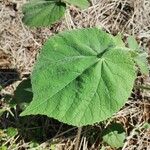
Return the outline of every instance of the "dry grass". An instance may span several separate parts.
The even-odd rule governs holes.
[[[143,48],[145,48],[148,53],[150,53],[150,0],[91,0],[92,5],[86,10],[82,11],[72,6],[66,12],[64,19],[60,22],[50,28],[36,29],[29,29],[22,24],[21,17],[22,19],[21,7],[23,3],[23,0],[0,0],[0,68],[15,68],[19,71],[21,79],[26,75],[30,74],[37,55],[39,50],[44,42],[47,38],[55,33],[66,30],[70,30],[76,28],[90,27],[97,26],[106,30],[106,31],[115,35],[119,32],[123,33],[124,39],[130,35],[135,35],[137,40]],[[135,136],[134,131],[135,128],[140,128],[145,121],[150,121],[150,94],[145,90],[135,91],[136,94],[126,105],[122,110],[115,115],[113,120],[116,120],[122,123],[128,132],[128,136],[124,145],[123,150],[146,150],[150,149],[150,130],[146,129],[141,131]],[[63,148],[66,150],[72,149],[75,142],[75,138],[72,140],[68,140],[68,142],[63,143],[63,141],[58,143],[57,148],[58,150]],[[13,93],[16,86],[16,82],[5,89],[4,88],[4,92]],[[85,137],[82,136],[81,143],[85,150],[87,149],[88,141]],[[137,83],[140,84],[150,85],[150,81],[149,77],[141,77],[144,81]],[[47,143],[43,143],[43,147]]]

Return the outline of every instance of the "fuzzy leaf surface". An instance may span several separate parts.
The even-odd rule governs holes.
[[[57,0],[31,0],[26,4],[24,5],[23,10],[24,15],[23,20],[24,23],[31,27],[49,26],[56,22],[63,17],[65,12],[66,6],[66,4]]]
[[[123,50],[115,47],[116,44],[111,36],[104,32],[96,28],[89,28],[85,29],[82,29],[61,33],[50,38],[43,47],[33,71],[31,79],[32,83],[33,96],[33,100],[27,109],[21,115],[42,114],[54,118],[65,123],[77,126],[82,126],[102,121],[110,117],[124,105],[131,93],[134,82],[136,76],[134,63],[130,55]]]

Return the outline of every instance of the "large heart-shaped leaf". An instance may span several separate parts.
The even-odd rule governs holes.
[[[84,9],[89,7],[89,1],[87,0],[65,0],[63,1],[70,3],[68,4],[72,4],[79,7],[79,8]]]
[[[46,43],[41,52],[32,74],[32,88],[34,95],[33,100],[27,109],[21,115],[42,114],[57,119],[65,123],[80,126],[102,121],[113,115],[117,111],[124,105],[131,93],[135,78],[135,66],[129,54],[122,49],[115,47],[116,41],[114,42],[113,38],[106,33],[96,28],[90,28],[86,29],[74,30],[70,32],[65,32],[52,37]]]
[[[57,0],[31,0],[30,2],[24,5],[23,10],[24,15],[23,22],[28,25],[32,27],[47,26],[49,26],[57,21],[61,18],[63,17],[66,8],[66,4]]]

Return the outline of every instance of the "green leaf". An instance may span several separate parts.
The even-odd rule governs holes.
[[[55,144],[51,144],[50,149],[52,150],[56,150],[56,145]]]
[[[10,128],[7,128],[6,132],[9,137],[12,137],[17,135],[18,133],[17,129],[12,127],[8,127]]]
[[[124,144],[125,136],[125,132],[120,134],[119,135],[117,131],[113,131],[115,132],[111,132],[103,137],[103,140],[112,147],[115,148],[119,148],[123,146]]]
[[[123,42],[121,33],[117,34],[114,38],[116,45],[116,46],[121,47],[125,47],[125,43]]]
[[[0,150],[7,150],[8,149],[7,146],[2,146],[1,145]]]
[[[12,98],[11,104],[14,105],[18,104],[19,106],[23,107],[27,105],[32,101],[33,95],[31,87],[31,81],[28,77],[28,79],[24,80],[19,84],[14,93],[13,100]]]
[[[70,4],[77,6],[82,9],[85,9],[89,7],[89,5],[90,5],[88,0],[64,0],[64,2],[68,2]]]
[[[149,67],[147,59],[148,55],[148,54],[141,49],[140,48],[134,36],[129,36],[127,40],[128,41],[128,45],[130,49],[135,51],[135,52],[138,54],[133,57],[134,59],[134,60],[140,69],[141,73],[147,75],[149,74]]]
[[[57,0],[31,0],[30,2],[24,5],[23,10],[24,15],[23,20],[23,22],[29,26],[33,27],[48,26],[52,25],[53,24],[63,17],[65,12],[66,6],[66,4]]]
[[[105,129],[103,135],[104,133],[103,137],[103,141],[105,142],[113,148],[118,148],[123,147],[125,138],[126,138],[126,135],[124,130],[121,124],[115,123],[112,124]]]
[[[130,36],[127,38],[128,46],[129,48],[137,51],[139,50],[139,46],[134,36]]]
[[[40,146],[39,145],[37,142],[31,141],[31,143],[29,145],[30,149],[34,149],[37,150],[35,149]]]
[[[147,60],[148,54],[145,52],[146,53],[142,52],[144,53],[139,53],[139,55],[133,59],[135,60],[135,61],[139,67],[142,74],[148,75],[149,73],[149,65]]]
[[[150,123],[146,122],[142,125],[141,129],[142,128],[147,129],[150,129]]]
[[[91,124],[102,121],[110,117],[124,105],[130,95],[136,76],[134,63],[130,55],[123,50],[115,47],[114,39],[110,37],[107,33],[96,28],[89,28],[85,29],[74,30],[70,32],[64,32],[50,38],[46,43],[41,52],[32,74],[31,80],[33,93],[34,93],[33,100],[27,109],[21,115],[42,114],[57,119],[65,123],[80,126]]]

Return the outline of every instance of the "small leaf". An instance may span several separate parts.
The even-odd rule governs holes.
[[[30,149],[34,149],[35,147],[35,149],[40,145],[36,142],[32,141],[29,145]]]
[[[128,46],[129,48],[137,51],[139,50],[139,46],[134,36],[130,36],[127,38]]]
[[[146,129],[150,129],[150,123],[147,122],[143,124],[142,128]]]
[[[129,36],[127,40],[128,41],[128,45],[131,50],[134,50],[133,52],[133,54],[135,50],[136,53],[138,54],[133,57],[133,58],[136,63],[138,66],[142,74],[148,75],[149,73],[149,66],[147,58],[148,58],[148,54],[141,49],[140,48],[134,36]]]
[[[24,15],[23,20],[23,22],[29,26],[33,27],[48,26],[52,25],[53,24],[63,17],[65,12],[66,7],[65,3],[61,2],[57,0],[31,0],[30,2],[24,5],[23,10]]]
[[[8,150],[7,146],[2,146],[1,145],[0,150]]]
[[[19,84],[14,93],[14,96],[12,100],[11,99],[11,104],[14,105],[18,104],[19,105],[23,107],[29,104],[31,101],[33,97],[33,95],[31,87],[31,80],[29,79],[25,79],[27,80],[24,80]]]
[[[115,47],[114,39],[104,32],[96,28],[89,28],[85,29],[81,29],[62,33],[52,37],[47,41],[40,54],[31,77],[33,94],[34,92],[33,100],[27,109],[21,115],[41,114],[49,116],[71,125],[80,126],[91,124],[102,121],[110,117],[124,105],[131,93],[136,75],[134,62],[128,53],[127,53],[122,49]]]
[[[103,137],[103,140],[112,147],[115,148],[119,148],[123,146],[124,144],[125,136],[125,132],[120,134],[119,135],[117,131],[113,131],[115,132],[111,132]]]
[[[12,127],[8,127],[10,128],[7,128],[6,132],[9,137],[12,137],[17,135],[18,133],[17,129]]]
[[[103,137],[103,141],[105,142],[113,148],[118,148],[123,147],[125,138],[126,138],[126,135],[124,130],[121,124],[115,123],[112,124],[105,129],[103,135],[104,133]]]
[[[120,32],[119,34],[114,37],[114,41],[115,39],[116,46],[121,47],[125,47],[125,45],[122,39],[122,36]]]
[[[64,1],[69,3],[70,4],[77,6],[82,9],[85,9],[89,7],[89,5],[90,5],[88,0],[64,0]]]
[[[50,149],[52,150],[56,150],[56,148],[55,144],[51,144]]]
[[[148,55],[145,51],[145,54],[144,52],[142,53],[138,53],[140,54],[136,57],[134,58],[136,59],[134,59],[137,64],[139,67],[142,74],[149,75],[149,65],[147,59]]]

